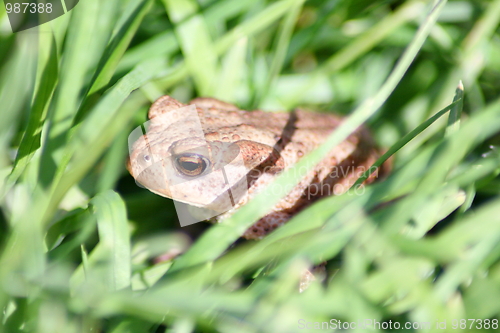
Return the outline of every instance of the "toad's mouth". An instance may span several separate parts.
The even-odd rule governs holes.
[[[176,198],[175,199],[168,197],[173,200],[176,211],[180,222],[182,226],[205,220],[210,220],[235,208],[234,201],[228,202],[228,200],[216,200],[208,204],[194,202],[191,200]],[[165,197],[164,193],[149,189],[153,193]],[[216,201],[226,201],[225,205]]]
[[[218,192],[212,192],[216,186],[208,186],[200,187],[199,185],[195,186],[190,186],[189,182],[178,184],[172,187],[164,188],[145,186],[152,193],[171,199],[176,202],[202,209],[206,209],[214,211],[218,214],[221,214],[235,207],[248,192],[248,182],[247,184],[246,174],[243,178],[232,184],[222,181],[220,183],[220,188]],[[204,189],[211,193],[205,193],[199,189]]]

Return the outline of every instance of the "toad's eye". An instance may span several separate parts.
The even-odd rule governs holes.
[[[178,171],[182,174],[186,176],[197,176],[202,174],[206,170],[209,163],[208,159],[200,155],[191,153],[187,153],[180,155],[175,158],[175,165]]]
[[[151,157],[148,155],[144,155],[143,157],[145,162],[150,162],[151,161]]]

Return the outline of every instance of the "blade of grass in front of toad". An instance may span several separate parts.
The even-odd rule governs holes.
[[[280,175],[277,180],[256,197],[253,201],[244,206],[230,218],[222,223],[215,225],[210,229],[183,255],[175,262],[170,272],[174,272],[183,268],[215,259],[250,226],[257,219],[261,217],[286,194],[285,189],[291,185],[298,183],[305,173],[321,160],[326,153],[342,142],[352,132],[378,110],[395,88],[411,64],[427,37],[446,1],[442,0],[437,2],[428,15],[387,80],[377,93],[355,110],[327,140],[323,145],[303,159],[294,167]]]

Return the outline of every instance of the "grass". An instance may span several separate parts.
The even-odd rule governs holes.
[[[4,8],[0,9],[0,217],[0,332],[302,332],[307,322],[376,320],[380,322],[421,323],[409,331],[443,331],[443,323],[451,331],[493,331],[500,316],[500,154],[498,150],[500,127],[499,81],[500,77],[500,1],[334,1],[126,0],[82,0],[71,12],[40,27],[12,35]],[[360,124],[367,123],[379,144],[388,150],[376,165],[391,157],[394,161],[393,173],[384,181],[340,195],[324,198],[260,241],[238,242],[239,235],[286,193],[265,191],[221,225],[200,224],[180,229],[172,202],[137,187],[125,168],[128,133],[145,121],[150,102],[167,93],[183,101],[203,94],[226,100],[247,109],[288,110],[299,105],[327,112],[333,110],[348,117],[323,146],[299,162],[302,171],[310,168]],[[298,293],[299,273],[309,265],[327,261],[325,282],[315,281],[304,293]],[[286,172],[276,181],[283,188],[300,180],[300,172]],[[159,263],[154,259],[161,254],[182,252],[181,256]]]

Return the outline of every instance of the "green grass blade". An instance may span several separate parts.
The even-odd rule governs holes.
[[[108,284],[112,290],[119,290],[130,286],[131,269],[130,254],[131,253],[129,228],[127,220],[125,205],[123,201],[118,194],[112,191],[107,191],[98,195],[91,200],[92,210],[96,217],[99,234],[100,245],[105,248],[108,253],[109,263]]]
[[[127,50],[117,66],[116,72],[124,72],[128,71],[138,63],[144,61],[148,58],[154,58],[159,56],[167,58],[170,58],[171,54],[179,49],[179,47],[173,31],[169,30],[156,35],[150,39],[142,43]]]
[[[96,188],[98,192],[102,192],[106,190],[114,188],[117,182],[120,175],[120,171],[124,169],[123,161],[126,160],[128,149],[127,143],[128,133],[123,131],[117,135],[108,152],[104,157],[102,174],[98,181]]]
[[[469,217],[468,219],[440,237],[438,241],[444,243],[445,246],[452,246],[460,250],[458,258],[446,271],[440,278],[435,287],[437,296],[445,300],[452,295],[462,282],[471,277],[473,273],[497,244],[500,239],[500,207],[500,199],[498,198],[483,207],[476,214],[473,218]],[[465,257],[461,251],[466,250],[462,247],[467,248]],[[480,242],[474,243],[474,239],[480,239]]]
[[[259,105],[262,100],[265,99],[266,95],[269,91],[270,87],[275,83],[276,79],[283,67],[290,41],[293,29],[295,25],[303,4],[303,0],[298,0],[292,7],[284,18],[284,19],[278,33],[277,40],[271,64],[266,82],[258,93],[256,104]]]
[[[297,0],[283,0],[281,1],[275,2],[256,15],[237,26],[220,38],[215,44],[216,52],[220,55],[242,37],[247,37],[252,36],[265,29],[293,8]]]
[[[242,86],[242,78],[247,69],[248,64],[247,61],[246,56],[248,49],[248,43],[247,39],[241,39],[227,52],[226,56],[222,59],[222,68],[220,76],[221,80],[216,89],[214,97],[224,101],[235,101],[238,88]]]
[[[349,65],[376,45],[382,40],[395,31],[404,24],[416,18],[423,13],[425,6],[423,2],[415,1],[409,1],[402,5],[392,14],[387,16],[370,29],[363,33],[363,35],[356,39],[334,55],[329,59],[325,63],[320,70],[328,70],[330,73],[339,71]]]
[[[86,74],[96,65],[112,31],[115,15],[117,0],[102,2],[95,0],[88,0],[79,4],[72,12],[67,38],[73,42],[65,44],[64,55],[61,66],[59,82],[54,96],[54,100],[49,114],[50,126],[47,136],[47,144],[44,149],[40,167],[40,176],[43,184],[46,188],[54,178],[55,166],[61,158],[62,152],[61,148],[67,140],[67,135],[82,99],[82,91],[86,86]]]
[[[398,233],[401,227],[407,222],[409,218],[422,204],[426,197],[441,187],[449,172],[467,153],[470,149],[489,136],[500,130],[500,100],[492,104],[483,112],[470,119],[470,121],[443,141],[436,149],[430,162],[426,173],[413,193],[396,204],[394,211],[391,217],[387,217],[384,227],[388,233]]]
[[[261,12],[237,26],[227,33],[214,43],[215,45],[215,51],[217,55],[222,54],[239,40],[242,38],[252,36],[262,31],[272,24],[287,12],[292,7],[296,0],[283,0],[278,2],[274,3],[267,7]],[[174,85],[187,77],[189,73],[188,68],[186,63],[180,62],[173,70],[169,76],[157,81],[158,86],[162,89],[166,89]]]
[[[136,32],[145,15],[149,10],[151,8],[152,0],[138,0],[129,4],[133,10],[128,10],[128,16],[122,19],[124,22],[118,29],[117,33],[112,38],[100,61],[90,88],[88,95],[91,95],[107,85],[115,71],[117,65],[123,55],[133,36]]]
[[[31,94],[36,73],[36,54],[38,42],[37,35],[33,34],[18,34],[11,55],[8,59],[0,74],[0,154],[0,164],[3,168],[7,163],[7,140],[14,135],[13,131],[16,127],[23,109],[31,99]]]
[[[195,13],[199,10],[196,1],[188,0],[182,2],[173,0],[163,0],[170,18],[176,25],[175,31],[181,47],[187,67],[201,96],[209,96],[213,95],[215,85],[213,81],[218,70],[218,58],[205,21],[203,16]]]
[[[55,41],[52,35],[40,34],[40,46],[41,50],[40,54],[44,54],[43,49],[47,54],[43,60],[40,56],[39,65],[44,70],[39,72],[40,75],[38,89],[32,107],[29,121],[19,148],[13,168],[8,180],[12,185],[24,170],[37,150],[41,147],[41,137],[42,127],[46,118],[48,109],[48,105],[57,81],[58,71],[58,62]]]
[[[351,188],[352,189],[356,188],[360,185],[378,168],[405,145],[438,120],[442,116],[462,102],[463,95],[459,95],[458,91],[457,89],[457,94],[454,99],[453,103],[441,110],[407,134],[399,140],[386,152],[366,171],[361,175]]]
[[[455,96],[452,102],[458,102],[450,111],[448,119],[448,126],[447,124],[445,135],[448,136],[455,132],[459,129],[460,125],[460,119],[462,111],[463,106],[464,90],[462,82],[460,82],[456,90]]]
[[[472,87],[477,77],[484,69],[485,62],[477,60],[482,58],[484,53],[483,45],[491,45],[491,39],[494,31],[500,21],[500,1],[496,0],[489,3],[478,19],[471,28],[459,47],[455,52],[459,55],[455,65],[451,71],[445,78],[445,82],[440,85],[440,90],[432,105],[430,110],[436,109],[448,104],[452,94],[452,90],[456,88],[456,83],[461,80],[465,86]],[[418,145],[437,133],[441,127],[432,127],[414,141],[414,146],[408,145],[412,148]]]
[[[169,59],[173,53],[179,50],[179,45],[176,39],[173,31],[169,30],[160,33],[140,44],[126,51],[117,68],[117,72],[127,71],[139,62],[149,58],[153,58],[158,56],[162,56]],[[214,3],[204,11],[205,20],[209,28],[219,25],[222,22],[233,17],[254,4],[254,0],[247,0],[235,2],[231,0],[227,0]]]
[[[107,91],[101,100],[89,113],[84,123],[75,128],[75,132],[66,146],[63,162],[58,166],[57,177],[53,184],[49,196],[44,192],[38,193],[41,199],[39,210],[45,212],[43,219],[46,223],[67,191],[82,178],[100,156],[109,143],[133,116],[144,100],[138,96],[131,98],[127,108],[119,108],[132,92],[162,73],[167,68],[163,59],[149,60],[138,66]],[[73,166],[70,170],[65,170],[70,160]]]

